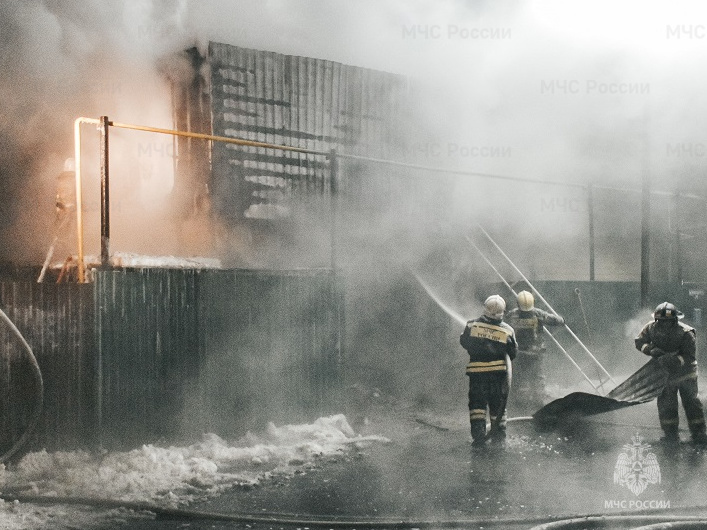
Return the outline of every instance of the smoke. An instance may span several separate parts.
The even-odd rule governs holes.
[[[404,75],[412,80],[409,140],[404,161],[422,165],[578,185],[594,184],[638,189],[646,173],[656,189],[705,193],[704,78],[706,4],[694,1],[531,0],[527,1],[321,0],[206,0],[40,1],[4,0],[0,5],[0,261],[41,264],[53,235],[56,178],[73,152],[73,121],[81,116],[172,128],[169,78],[178,79],[191,71],[175,54],[195,45],[203,51],[208,41],[332,61]],[[457,341],[461,320],[477,316],[484,285],[498,280],[464,243],[464,232],[478,222],[488,229],[530,279],[584,279],[588,269],[587,197],[585,189],[547,184],[527,184],[471,176],[447,177],[411,170],[396,178],[401,191],[409,182],[429,191],[414,204],[392,205],[387,213],[368,220],[349,208],[341,212],[351,223],[338,227],[346,236],[338,250],[339,265],[346,269],[348,347],[346,372],[376,389],[372,393],[357,386],[361,401],[385,400],[396,393],[424,402],[447,399],[459,406],[465,399],[464,355]],[[202,218],[191,218],[189,242],[170,211],[173,145],[170,137],[111,129],[112,245],[117,250],[157,254],[181,253],[206,241],[200,236],[216,229]],[[597,190],[595,196],[597,279],[637,280],[640,255],[640,194]],[[189,401],[185,414],[211,408],[223,415],[210,421],[226,431],[245,407],[255,402],[250,395],[234,394],[232,373],[243,373],[241,364],[263,355],[233,342],[211,356],[204,371],[215,402]],[[285,264],[281,261],[284,247],[269,249],[283,265],[327,263],[330,233],[324,222],[307,220],[289,237]],[[87,254],[99,253],[98,146],[94,129],[84,126],[84,150]],[[389,178],[391,170],[382,166],[369,169],[368,180]],[[243,257],[238,266],[256,266],[269,260],[260,255]],[[74,252],[75,240],[67,234],[57,255]],[[665,202],[653,209],[663,230],[667,227]],[[458,316],[450,317],[433,302],[434,297]],[[416,270],[432,296],[409,273]],[[626,322],[627,341],[637,322]],[[290,353],[277,351],[277,362]],[[630,363],[643,360],[636,351]]]
[[[0,87],[3,100],[1,142],[3,257],[15,261],[39,261],[52,228],[54,180],[72,149],[72,125],[74,117],[107,115],[118,121],[171,127],[170,94],[163,72],[182,68],[167,58],[196,43],[202,47],[210,40],[288,54],[308,56],[407,75],[414,81],[418,104],[411,155],[425,165],[580,184],[589,182],[638,187],[643,172],[650,171],[656,188],[702,191],[704,145],[699,128],[703,89],[698,67],[704,56],[704,28],[695,23],[706,11],[699,2],[626,2],[618,6],[606,1],[575,4],[571,9],[556,0],[525,2],[478,2],[366,1],[251,2],[226,0],[165,2],[45,2],[8,1],[0,7],[3,78]],[[164,205],[172,185],[170,139],[122,131],[114,134],[115,245],[129,250],[178,251],[178,228],[171,224]],[[539,231],[555,243],[583,247],[586,237],[584,192],[555,186],[525,187],[483,179],[459,178],[450,205],[461,218],[471,209],[477,219],[497,218],[492,222],[522,240]],[[620,237],[635,239],[635,215],[628,220],[600,202],[596,216],[610,220]],[[538,248],[519,251],[537,271],[547,251],[541,241]],[[627,262],[608,262],[606,274],[630,275]],[[95,169],[87,184],[87,196],[97,197]],[[96,233],[96,199],[86,232]],[[136,231],[136,217],[153,229]],[[576,270],[574,262],[554,269]],[[97,152],[87,139],[86,153]],[[86,166],[97,167],[89,155]],[[610,238],[606,229],[596,237]]]
[[[202,51],[208,41],[334,61],[409,76],[415,105],[409,118],[410,143],[404,161],[438,167],[578,185],[590,183],[638,189],[645,173],[655,188],[705,193],[703,180],[705,145],[700,125],[705,114],[703,75],[705,29],[700,23],[707,9],[699,2],[573,2],[538,0],[527,2],[282,0],[66,1],[21,2],[9,0],[0,5],[0,222],[2,261],[41,263],[55,227],[54,196],[64,159],[73,155],[73,119],[106,115],[116,121],[172,128],[168,78],[177,79],[190,71],[175,54],[196,44]],[[361,305],[362,314],[382,317],[375,323],[389,330],[399,322],[390,318],[388,306],[366,314],[368,294],[392,293],[389,302],[408,308],[415,304],[398,282],[413,269],[438,291],[454,293],[454,304],[473,308],[479,285],[495,278],[483,267],[477,267],[463,241],[463,231],[479,222],[490,231],[524,272],[533,279],[583,279],[589,269],[586,190],[549,184],[524,184],[472,176],[443,177],[411,169],[404,177],[428,192],[415,204],[395,207],[373,220],[357,219],[342,228],[350,238],[342,242],[338,258],[353,273],[369,274],[365,285],[352,284],[350,303]],[[184,242],[183,227],[170,215],[170,193],[173,185],[171,137],[111,129],[111,192],[113,249],[154,254],[181,253],[189,244],[203,241],[197,236],[210,230],[204,219],[190,219],[196,241]],[[597,189],[595,209],[598,279],[637,279],[640,249],[640,195]],[[99,217],[97,139],[91,127],[84,128],[87,253],[98,253]],[[320,221],[303,220],[303,230],[288,235],[288,263],[324,263],[329,250],[329,228]],[[368,168],[371,181],[389,176],[389,167]],[[415,338],[376,346],[401,350]],[[654,211],[663,227],[667,206],[660,202]],[[239,265],[258,266],[263,256],[247,256]],[[73,236],[66,236],[64,252],[73,252]]]
[[[187,43],[173,29],[180,25],[181,4],[172,2],[130,2],[107,4],[100,2],[31,2],[8,1],[0,5],[2,57],[0,63],[5,73],[0,81],[0,94],[3,104],[0,138],[0,171],[4,189],[1,206],[3,260],[40,263],[52,236],[57,175],[63,170],[65,159],[73,156],[73,121],[80,116],[97,117],[103,114],[119,121],[144,123],[171,128],[169,89],[156,67],[162,55]],[[125,151],[148,153],[151,146],[144,138],[115,136],[110,145],[116,155],[113,161],[116,217],[131,213],[130,196],[123,193],[127,188],[148,203],[168,177],[161,176],[160,161],[153,156],[148,167],[135,167],[135,161],[126,161]],[[97,234],[98,201],[97,174],[97,144],[95,130],[85,127],[85,197],[89,251],[95,251],[98,244],[90,235]],[[76,244],[67,236],[66,252],[71,252]]]

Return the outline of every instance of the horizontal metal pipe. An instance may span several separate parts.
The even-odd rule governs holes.
[[[252,147],[257,147],[310,154],[328,157],[332,153],[329,151],[320,151],[281,145],[267,143],[228,137],[168,129],[109,121],[109,125],[114,127],[126,129],[143,131],[185,137],[207,140]]]
[[[255,147],[308,154],[325,157],[329,157],[332,152],[314,150],[214,135],[117,122],[109,120],[108,125],[119,128],[157,133],[226,143],[251,147]],[[587,185],[566,182],[525,179],[509,176],[412,164],[390,160],[343,153],[337,153],[338,158],[357,160],[443,174],[451,174],[487,178],[532,184],[551,185],[574,188],[587,189]],[[84,117],[78,117],[74,124],[75,148],[77,223],[78,255],[78,280],[80,284],[85,281],[83,243],[82,196],[81,191],[81,139],[80,126],[84,123],[99,125],[100,120]],[[600,189],[625,192],[636,192],[641,190],[592,185],[593,189]],[[674,195],[674,192],[665,192],[657,190],[651,190],[651,194],[668,195]],[[690,194],[681,194],[681,196],[701,200],[707,200],[703,197]]]
[[[588,185],[574,183],[533,179],[524,179],[517,177],[462,170],[412,164],[391,160],[344,153],[336,154],[341,158],[370,162],[446,174],[452,174],[496,179],[524,183],[560,186],[572,188],[587,189]],[[328,157],[331,151],[321,151],[267,143],[235,138],[152,127],[110,121],[109,125],[120,128],[145,131],[229,143],[239,145],[272,149],[309,154]],[[619,188],[594,184],[592,188],[612,191],[629,192],[639,192],[642,190],[627,188]],[[652,190],[653,194],[673,196],[675,192]],[[697,195],[684,193],[680,196],[703,200],[707,200],[703,197]]]

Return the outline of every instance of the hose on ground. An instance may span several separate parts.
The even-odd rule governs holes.
[[[622,528],[637,530],[652,530],[674,528],[705,528],[706,519],[702,516],[677,516],[655,515],[613,515],[611,516],[588,516],[556,521],[539,525],[531,528],[530,530],[582,530],[604,528],[617,528],[618,524]],[[641,526],[632,526],[636,524]]]
[[[34,405],[28,424],[21,436],[16,440],[9,450],[0,456],[0,464],[2,464],[18,452],[28,441],[36,428],[42,413],[44,395],[43,380],[40,368],[31,348],[15,325],[10,319],[4,311],[0,308],[0,317],[15,335],[18,339],[27,355],[36,381],[35,389],[33,397]]]
[[[566,530],[574,528],[589,528],[586,523],[596,523],[600,529],[604,524],[627,523],[634,523],[642,525],[646,523],[704,523],[705,516],[696,516],[669,514],[660,509],[650,509],[627,513],[623,512],[608,516],[601,515],[547,516],[538,516],[519,518],[415,520],[403,520],[398,518],[346,519],[324,515],[320,516],[293,514],[276,514],[222,513],[164,507],[150,503],[125,501],[87,497],[67,497],[0,494],[0,499],[11,502],[15,501],[31,504],[66,505],[80,505],[104,509],[125,509],[137,512],[151,512],[157,519],[212,521],[217,521],[250,524],[261,523],[272,525],[325,528],[455,528],[494,527],[507,528],[513,525],[536,524],[531,530]],[[678,507],[680,512],[697,510],[703,513],[707,510],[707,505]],[[604,526],[611,529],[615,526]]]

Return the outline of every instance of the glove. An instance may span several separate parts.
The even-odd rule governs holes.
[[[656,346],[649,349],[648,354],[652,357],[661,357],[665,356],[666,352],[660,348]]]
[[[665,354],[659,357],[658,362],[662,368],[668,371],[673,371],[679,368],[682,364],[676,353],[672,354]]]

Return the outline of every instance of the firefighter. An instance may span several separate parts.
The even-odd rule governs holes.
[[[500,295],[491,295],[484,303],[484,311],[481,317],[468,321],[460,337],[460,344],[469,352],[470,360],[465,370],[469,378],[469,404],[472,445],[483,446],[487,441],[486,424],[486,413],[488,409],[491,426],[489,436],[492,441],[502,443],[506,436],[506,405],[509,389],[508,377],[510,366],[506,365],[516,357],[517,345],[513,329],[503,321],[506,304]]]
[[[665,435],[663,440],[668,443],[679,443],[678,427],[679,421],[678,393],[679,393],[693,441],[700,444],[706,444],[705,421],[702,404],[698,396],[696,349],[696,330],[678,320],[684,316],[672,303],[663,302],[657,306],[653,314],[653,321],[646,324],[635,339],[635,347],[643,353],[657,359],[662,368],[670,374],[668,382],[657,399],[657,406],[660,423]]]
[[[517,296],[518,307],[509,312],[505,320],[515,329],[519,352],[515,363],[514,394],[519,400],[518,407],[524,409],[528,412],[532,412],[544,406],[545,390],[545,377],[542,368],[542,354],[546,349],[543,338],[544,326],[561,326],[565,324],[564,318],[534,307],[534,296],[529,291],[521,291]]]

